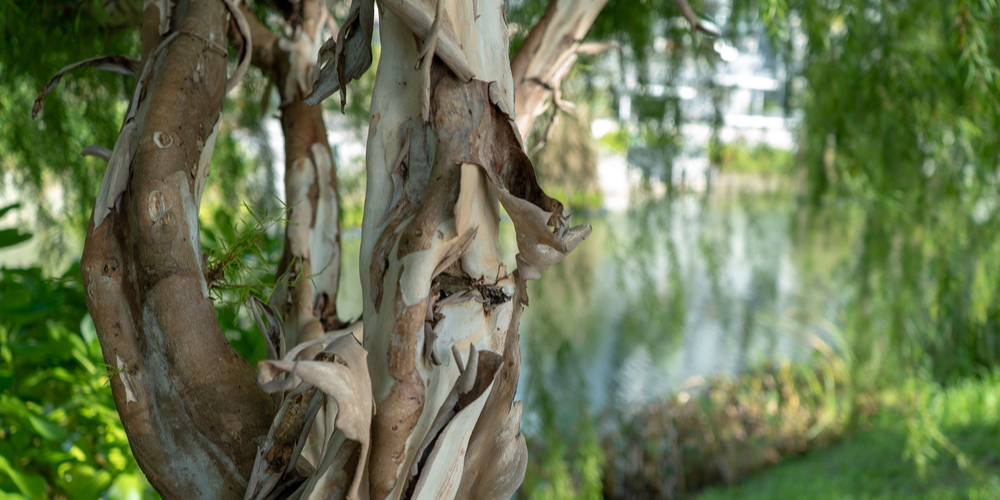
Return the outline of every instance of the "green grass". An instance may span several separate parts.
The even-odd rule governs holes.
[[[1000,379],[994,376],[978,381],[965,381],[955,387],[943,388],[926,385],[885,395],[889,406],[875,415],[864,429],[827,448],[818,449],[752,476],[742,483],[729,487],[714,487],[697,496],[700,500],[751,499],[879,500],[900,499],[1000,499]],[[914,450],[927,459],[923,474],[915,464]],[[920,404],[916,414],[901,411],[905,405]],[[912,430],[914,425],[923,426],[925,432]]]

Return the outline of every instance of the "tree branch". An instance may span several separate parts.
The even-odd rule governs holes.
[[[315,0],[302,0],[299,5],[302,17],[291,38],[279,37],[271,33],[248,7],[243,9],[249,23],[254,43],[253,64],[263,70],[279,89],[282,131],[285,138],[285,183],[289,222],[286,226],[284,252],[275,274],[286,280],[277,286],[270,303],[284,317],[286,344],[290,348],[300,343],[324,337],[326,331],[335,330],[344,326],[336,314],[336,300],[339,284],[340,262],[340,242],[336,171],[320,106],[310,106],[303,102],[303,97],[311,92],[316,70],[316,51],[329,15],[323,3]],[[301,359],[308,359],[321,349],[317,346],[304,351]]]
[[[532,29],[510,65],[515,87],[515,120],[522,138],[526,139],[533,124],[539,115],[545,111],[549,98],[571,69],[581,48],[581,41],[607,0],[552,0],[541,18]]]

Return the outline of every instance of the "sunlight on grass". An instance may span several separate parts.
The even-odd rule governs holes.
[[[875,415],[869,428],[828,448],[811,451],[798,460],[788,462],[758,474],[735,486],[712,488],[698,498],[703,500],[740,499],[781,499],[790,498],[817,499],[971,499],[1000,498],[1000,376],[993,375],[983,380],[965,380],[953,387],[923,387],[913,391],[900,391],[882,396],[890,406]],[[942,432],[968,462],[963,468],[956,456],[946,450],[934,451],[923,474],[904,456],[908,438],[907,420],[900,412],[900,405],[906,405],[915,394],[928,391],[923,419],[941,426]]]

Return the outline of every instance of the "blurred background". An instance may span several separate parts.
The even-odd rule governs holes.
[[[573,109],[546,111],[526,143],[544,189],[595,229],[588,241],[528,288],[531,301],[521,325],[522,369],[518,388],[531,461],[518,499],[644,498],[1000,499],[1000,11],[995,0],[898,1],[894,0],[693,0],[694,10],[721,29],[718,38],[694,32],[671,0],[609,0],[586,37],[612,46],[599,54],[582,55],[560,90]],[[105,163],[78,155],[88,143],[114,144],[132,79],[85,69],[67,77],[49,97],[41,119],[31,120],[30,105],[45,82],[63,65],[98,54],[138,54],[138,36],[131,24],[139,2],[53,0],[31,3],[0,0],[0,400],[0,498],[138,499],[156,497],[136,466],[111,398],[108,377],[79,277],[79,254]],[[283,157],[277,93],[255,68],[227,99],[201,215],[202,242],[211,262],[228,262],[226,284],[215,292],[220,324],[233,346],[253,364],[265,357],[264,344],[241,303],[250,294],[268,297],[282,243]],[[374,70],[353,85],[345,115],[329,100],[326,119],[337,164],[344,252],[338,308],[345,321],[361,315],[358,255],[365,186],[364,145]],[[548,4],[537,0],[507,1],[513,54]],[[510,268],[516,251],[513,228],[505,218],[500,242]],[[346,17],[348,4],[330,4],[338,23]]]

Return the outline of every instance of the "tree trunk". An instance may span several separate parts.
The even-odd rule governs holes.
[[[388,0],[381,3],[380,27],[382,50],[373,96],[367,159],[368,177],[361,254],[366,349],[376,405],[368,473],[371,498],[508,498],[521,483],[526,465],[526,447],[518,431],[521,406],[513,400],[520,360],[516,334],[522,301],[527,302],[523,283],[560,259],[589,234],[589,225],[568,229],[560,204],[541,193],[512,118],[514,89],[507,57],[507,27],[501,0],[423,2]],[[502,263],[497,241],[499,221],[498,195],[518,232],[518,270],[510,274]]]
[[[234,353],[217,326],[200,249],[197,214],[227,85],[225,71],[226,6],[221,2],[147,1],[142,34],[144,71],[114,152],[90,228],[82,262],[88,301],[108,364],[119,368],[110,385],[138,462],[163,498],[339,498],[509,498],[522,481],[527,461],[524,439],[518,434],[521,406],[513,401],[520,363],[517,332],[528,279],[534,279],[578,245],[590,232],[589,226],[568,227],[562,205],[540,191],[514,119],[515,80],[511,77],[502,1],[386,0],[381,5],[382,56],[373,95],[361,264],[365,325],[364,348],[339,328],[335,305],[339,273],[339,237],[335,172],[319,107],[310,106],[364,72],[370,63],[373,6],[369,0],[356,0],[338,39],[323,46],[324,62],[312,96],[315,50],[327,12],[321,2],[304,0],[295,6],[302,18],[290,40],[274,36],[246,9],[234,11],[243,32],[252,32],[254,63],[271,75],[281,90],[289,222],[280,272],[287,271],[272,303],[284,318],[287,345],[298,347],[260,364],[259,386],[253,370]],[[518,241],[517,270],[508,274],[498,246],[499,200],[514,223]],[[536,58],[575,57],[548,47],[551,29],[537,36],[517,84],[558,81],[561,76],[528,76]],[[545,19],[563,19],[554,3]]]
[[[164,24],[159,9],[167,2],[146,2],[142,32],[144,64],[149,71],[137,80],[134,121],[127,121],[115,149],[102,192],[113,178],[124,180],[120,196],[111,189],[111,212],[97,206],[89,228],[81,264],[89,309],[94,320],[106,362],[120,371],[111,378],[112,392],[135,457],[151,483],[164,498],[200,499],[241,498],[253,463],[256,438],[265,434],[274,414],[273,402],[256,384],[254,371],[229,345],[219,327],[207,285],[199,235],[198,209],[227,86],[225,41],[228,22],[226,5],[222,1],[194,2],[179,0]],[[123,172],[115,172],[115,165],[123,165]]]
[[[311,92],[316,70],[316,58],[329,15],[323,2],[304,0],[298,4],[296,12],[286,22],[293,26],[291,38],[279,37],[271,33],[248,7],[242,8],[250,24],[254,51],[252,63],[261,69],[277,87],[281,96],[280,113],[285,153],[285,188],[288,217],[285,232],[284,252],[275,274],[280,280],[272,296],[271,304],[281,315],[284,321],[285,345],[290,346],[324,337],[326,332],[344,327],[335,311],[340,272],[340,237],[336,170],[320,106],[309,106],[302,99]],[[308,359],[321,349],[318,345],[303,351],[302,358]]]

